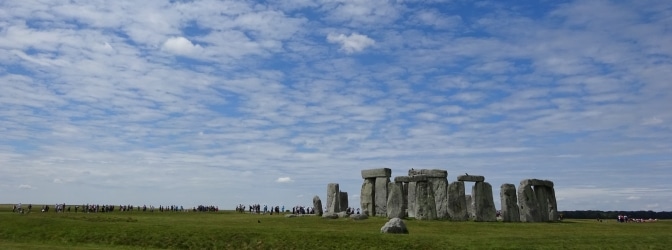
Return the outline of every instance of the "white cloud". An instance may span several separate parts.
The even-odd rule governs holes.
[[[345,52],[346,54],[350,54],[363,51],[366,48],[371,46],[375,44],[375,41],[365,35],[361,35],[357,33],[353,33],[349,36],[342,34],[329,34],[327,37],[327,41],[331,43],[336,43],[341,45],[341,50]]]
[[[646,126],[657,125],[662,124],[663,122],[663,121],[660,117],[654,116],[656,117],[651,117],[643,120],[641,124]]]
[[[162,48],[165,51],[176,54],[181,55],[189,56],[190,55],[196,55],[202,52],[203,48],[200,45],[194,44],[186,38],[182,37],[173,37],[168,39],[163,43]]]
[[[294,182],[294,180],[293,180],[289,177],[280,177],[276,179],[276,182],[281,183],[287,183]]]
[[[20,184],[18,187],[18,189],[36,189],[36,188],[30,185],[26,184]]]

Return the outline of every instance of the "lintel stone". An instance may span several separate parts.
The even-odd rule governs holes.
[[[410,182],[425,182],[429,179],[428,178],[427,176],[423,174],[419,174],[419,175],[410,176]]]
[[[366,169],[361,171],[362,178],[366,179],[367,178],[387,177],[391,177],[391,169],[389,168],[379,168],[375,169]]]
[[[474,175],[461,175],[457,177],[457,180],[460,181],[479,182],[484,182],[485,178],[484,176]]]
[[[394,182],[409,182],[411,181],[411,177],[409,176],[398,176],[394,178]]]

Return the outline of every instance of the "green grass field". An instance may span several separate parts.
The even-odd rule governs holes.
[[[0,249],[668,249],[672,248],[672,221],[662,221],[651,223],[617,223],[611,220],[600,223],[592,220],[568,220],[558,223],[491,223],[405,220],[411,234],[405,235],[380,234],[380,229],[387,219],[376,218],[360,221],[345,219],[329,220],[315,217],[286,218],[281,215],[262,215],[240,214],[230,211],[213,213],[177,212],[121,212],[90,214],[80,213],[41,213],[34,207],[31,214],[11,214],[11,207],[3,204],[0,208]]]

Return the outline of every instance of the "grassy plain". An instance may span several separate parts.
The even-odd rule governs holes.
[[[0,209],[0,248],[5,249],[669,249],[672,244],[672,221],[662,221],[651,223],[617,223],[613,221],[598,222],[591,220],[568,220],[558,223],[490,223],[405,220],[411,234],[405,235],[380,234],[380,228],[387,220],[383,218],[372,218],[361,221],[345,219],[329,220],[315,217],[286,218],[281,215],[261,215],[241,214],[231,211],[212,213],[178,212],[121,212],[90,214],[80,213],[42,213],[33,211],[29,214],[12,214],[10,206],[2,205]]]

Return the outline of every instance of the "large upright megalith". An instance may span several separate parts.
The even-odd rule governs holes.
[[[460,181],[456,181],[449,184],[448,189],[448,211],[450,219],[454,221],[464,221],[469,219],[467,211],[467,204],[465,194],[465,187],[464,182]]]
[[[388,185],[390,181],[389,177],[377,177],[375,183],[375,212],[376,216],[380,216],[382,217],[387,216],[387,207]]]
[[[340,195],[339,184],[337,183],[329,183],[327,187],[327,213],[336,213],[340,212]]]
[[[551,181],[550,186],[546,186],[547,190],[548,200],[548,206],[549,214],[548,212],[549,217],[548,220],[550,221],[554,221],[558,220],[558,210],[556,197],[555,192],[553,185]]]
[[[371,216],[375,216],[375,199],[374,201],[375,193],[375,178],[368,178],[364,180],[362,185],[360,197],[360,205],[362,210],[364,214]]]
[[[544,221],[548,221],[549,216],[548,209],[549,205],[548,200],[548,190],[545,186],[541,185],[537,185],[532,187],[536,196],[537,204],[538,202],[539,214],[539,221],[543,222]]]
[[[391,219],[392,218],[404,218],[406,209],[404,205],[403,197],[403,182],[395,182],[388,183],[388,189],[387,214],[387,218]]]
[[[420,220],[433,220],[437,219],[436,211],[436,207],[435,200],[432,188],[427,180],[426,176],[421,175],[414,176],[416,184],[416,191],[415,214],[415,219]]]
[[[407,189],[407,216],[413,218],[415,218],[415,213],[416,205],[415,207],[416,201],[416,191],[417,183],[413,181],[411,181],[406,185]]]
[[[321,217],[323,215],[323,211],[322,202],[320,198],[317,195],[313,197],[313,206],[316,215]]]
[[[520,222],[538,222],[542,220],[539,213],[539,206],[537,201],[537,197],[534,192],[533,187],[529,181],[523,180],[520,184],[518,191],[518,203],[520,215]]]
[[[472,193],[474,201],[475,218],[474,221],[483,222],[492,222],[497,221],[496,216],[496,208],[494,205],[493,195],[492,192],[492,188],[490,184],[486,182],[476,182],[472,189]]]
[[[341,212],[346,211],[349,207],[348,193],[346,192],[341,191],[339,194],[339,200],[340,210]]]
[[[391,169],[387,168],[380,168],[376,169],[368,169],[361,172],[364,183],[362,189],[362,194],[360,197],[360,202],[363,209],[366,208],[368,213],[371,215],[382,216],[387,216],[386,206],[387,207],[388,188],[388,184],[390,181],[391,173]],[[372,193],[368,193],[368,187],[369,183],[372,183],[373,187]],[[368,207],[372,205],[372,209]]]
[[[505,183],[501,185],[500,189],[501,211],[502,222],[520,222],[520,215],[518,206],[517,201],[518,201],[517,197],[516,188],[514,184]]]

